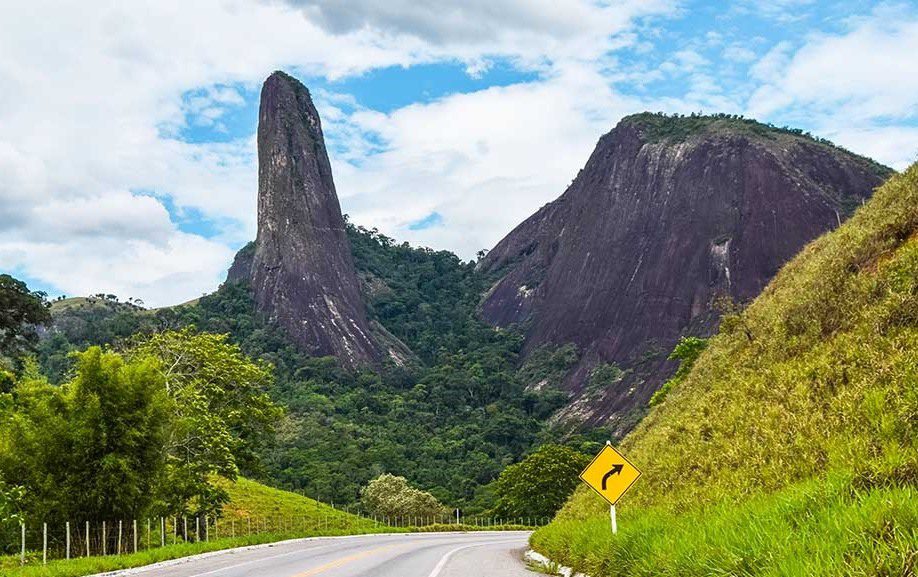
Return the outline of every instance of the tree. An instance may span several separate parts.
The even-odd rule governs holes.
[[[433,495],[410,486],[405,478],[388,474],[383,474],[372,480],[361,492],[362,503],[372,514],[380,516],[393,518],[426,517],[436,517],[446,513],[446,509]]]
[[[171,429],[165,444],[167,464],[159,495],[163,512],[201,514],[216,512],[228,498],[225,491],[212,482],[214,474],[234,480],[242,468],[251,470],[256,464],[254,448],[271,432],[281,412],[265,392],[272,379],[272,369],[265,361],[252,361],[243,354],[238,346],[228,342],[227,336],[196,332],[192,327],[177,331],[168,331],[137,339],[129,354],[133,358],[156,357],[164,390],[171,400]]]
[[[163,445],[168,425],[168,400],[164,393],[156,361],[147,357],[127,361],[118,354],[92,347],[77,355],[74,379],[60,387],[51,385],[39,375],[34,363],[29,363],[11,392],[0,397],[0,486],[20,487],[16,507],[25,519],[52,523],[75,519],[90,520],[139,517],[152,503],[155,484],[164,465]]]
[[[494,514],[510,518],[529,517],[540,518],[553,516],[561,507],[577,485],[579,474],[589,461],[589,457],[568,447],[557,445],[544,445],[518,463],[508,466],[499,476],[496,487],[497,503]]]
[[[7,274],[1,274],[0,279],[0,356],[16,357],[24,351],[32,349],[38,338],[35,327],[50,322],[51,318],[45,293],[36,291],[30,291],[26,284]]]
[[[709,340],[692,336],[682,337],[679,342],[668,357],[669,360],[676,360],[680,361],[680,365],[673,377],[668,380],[662,385],[660,389],[653,394],[649,402],[649,406],[654,406],[663,402],[671,390],[688,376],[695,362],[707,346]]]

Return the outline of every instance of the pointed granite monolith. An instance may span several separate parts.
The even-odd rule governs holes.
[[[246,281],[250,283],[258,310],[285,330],[304,351],[314,355],[333,355],[348,368],[375,364],[381,357],[380,348],[373,338],[362,299],[322,132],[320,120],[307,88],[284,72],[274,72],[262,87],[257,138],[259,167],[258,228],[256,242],[239,253],[228,276],[228,281]]]

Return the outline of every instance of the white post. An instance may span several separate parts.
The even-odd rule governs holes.
[[[68,520],[66,523],[66,559],[70,559],[71,540],[70,531],[70,523]]]
[[[47,564],[47,523],[43,523],[43,564]]]
[[[90,525],[89,521],[85,521],[85,537],[86,553],[86,557],[90,557]]]
[[[122,528],[123,524],[122,520],[118,520],[118,532],[117,555],[121,556],[122,551]]]
[[[617,534],[617,529],[616,512],[615,505],[610,505],[610,511],[611,529],[613,534]]]
[[[456,524],[459,525],[460,523],[460,511],[458,507],[456,510]]]
[[[106,527],[106,523],[103,519],[102,524],[102,555],[105,556],[107,555],[107,548]]]
[[[26,527],[24,521],[21,525],[21,565],[25,565],[26,543]]]
[[[133,521],[133,553],[137,553],[138,548],[137,527],[137,523],[136,519],[134,520]]]
[[[161,547],[165,547],[165,524],[164,517],[161,517],[160,522],[161,520],[161,528],[160,526],[161,532]]]

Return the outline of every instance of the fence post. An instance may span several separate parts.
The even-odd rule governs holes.
[[[152,547],[151,542],[151,521],[149,517],[147,520],[147,542],[146,549],[149,549],[148,550]]]
[[[43,523],[43,564],[47,564],[47,523]]]
[[[209,516],[205,516],[205,525],[204,529],[205,535],[205,541],[209,541]]]
[[[121,556],[122,551],[122,528],[123,524],[122,520],[118,520],[118,532],[117,555]]]
[[[107,550],[106,527],[106,523],[103,519],[102,524],[102,554],[103,556],[107,555]]]
[[[164,517],[160,517],[161,524],[160,522],[161,528],[160,526],[161,532],[160,530],[161,536],[161,546],[165,546],[165,524]]]
[[[26,527],[24,521],[21,524],[21,565],[25,565],[26,543]]]
[[[64,524],[66,524],[66,559],[70,559],[71,540],[70,531],[70,522],[68,521]]]
[[[90,557],[90,525],[89,521],[85,521],[85,537],[86,553],[86,557]]]
[[[188,542],[189,541],[188,536],[188,531],[187,516],[183,516],[183,529],[184,531],[183,536],[186,542]]]
[[[199,516],[195,516],[196,536],[196,542],[200,542],[200,520]]]
[[[133,553],[137,553],[138,548],[137,527],[137,522],[135,518],[133,521]]]

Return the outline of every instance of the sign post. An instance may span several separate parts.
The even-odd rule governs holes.
[[[636,481],[642,473],[622,455],[612,447],[611,442],[608,442],[580,474],[580,478],[610,504],[610,519],[612,534],[617,533],[616,503],[621,497]]]

